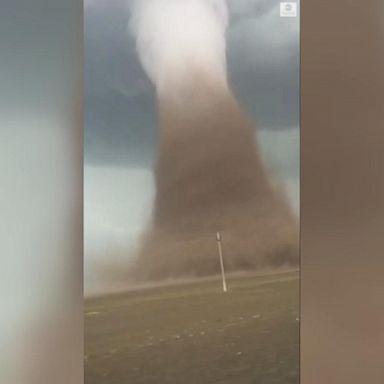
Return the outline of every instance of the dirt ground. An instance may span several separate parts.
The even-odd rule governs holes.
[[[219,277],[164,286],[154,287],[85,300],[85,383],[90,384],[196,384],[258,383],[264,384],[299,383],[299,275],[296,270],[275,273],[238,275],[228,276],[229,292],[223,294]]]

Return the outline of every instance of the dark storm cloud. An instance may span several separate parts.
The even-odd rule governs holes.
[[[147,79],[139,63],[136,55],[134,42],[127,32],[128,13],[122,1],[114,2],[112,7],[107,1],[90,2],[85,14],[85,151],[86,163],[124,165],[137,163],[142,164],[151,160],[150,157],[155,140],[155,103],[151,85]]]
[[[231,8],[235,15],[233,24],[228,33],[228,58],[229,74],[233,88],[243,106],[261,128],[285,128],[299,125],[299,51],[300,47],[299,36],[299,19],[285,19],[279,17],[279,1],[254,1],[232,2],[237,8]],[[242,13],[239,13],[241,3],[248,5]]]
[[[156,141],[156,109],[153,88],[142,69],[137,57],[134,40],[127,32],[127,25],[129,20],[128,1],[120,0],[112,2],[105,0],[92,1],[88,0],[85,4],[85,126],[85,150],[86,162],[90,164],[108,164],[118,166],[148,166],[152,163]],[[227,34],[228,65],[231,84],[243,107],[254,119],[258,127],[264,129],[284,129],[298,126],[299,80],[299,56],[298,19],[280,19],[278,12],[279,2],[274,0],[229,0],[231,23]]]

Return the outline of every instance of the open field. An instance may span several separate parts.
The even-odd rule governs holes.
[[[229,292],[225,294],[221,291],[221,282],[219,278],[207,279],[123,293],[85,300],[85,384],[92,384],[196,384],[246,384],[251,383],[266,384],[299,383],[299,283],[297,270],[276,273],[235,275],[227,277]]]

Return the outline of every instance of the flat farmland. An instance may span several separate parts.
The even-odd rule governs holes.
[[[229,384],[266,384],[299,383],[299,271],[281,271],[276,272],[230,275],[227,279],[229,290],[226,294],[221,291],[221,281],[218,277],[152,287],[99,297],[85,299],[85,383],[90,384],[208,384],[212,383]]]

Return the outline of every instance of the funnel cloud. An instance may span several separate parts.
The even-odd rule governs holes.
[[[155,170],[156,194],[151,225],[143,236],[141,247],[135,266],[135,275],[140,279],[157,279],[214,274],[218,273],[218,259],[215,240],[216,232],[220,231],[223,239],[224,257],[227,270],[245,270],[263,267],[298,263],[298,230],[296,220],[280,192],[273,187],[261,160],[252,125],[238,104],[228,84],[225,56],[225,32],[228,21],[228,13],[225,1],[197,0],[148,0],[135,3],[132,12],[131,27],[136,37],[137,50],[143,67],[156,89],[160,135]]]

